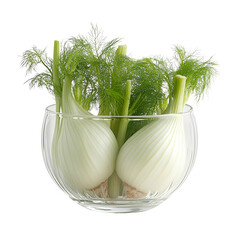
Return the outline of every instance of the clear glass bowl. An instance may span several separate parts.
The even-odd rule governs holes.
[[[43,156],[47,170],[53,179],[62,190],[69,195],[70,198],[86,208],[91,209],[117,213],[128,212],[135,212],[144,211],[157,206],[171,195],[185,180],[192,168],[196,157],[197,145],[197,129],[192,107],[188,105],[185,106],[183,113],[175,114],[121,117],[119,116],[88,116],[66,115],[55,112],[55,104],[46,108],[42,131],[42,148]],[[103,123],[109,125],[114,121],[119,121],[122,119],[128,120],[128,125],[126,138],[130,138],[141,129],[146,129],[145,134],[152,131],[152,136],[148,134],[146,137],[140,136],[142,140],[137,142],[130,148],[125,147],[125,156],[128,156],[127,149],[133,149],[129,156],[135,154],[139,161],[133,161],[128,165],[121,169],[120,179],[114,169],[113,176],[109,177],[94,187],[89,188],[82,185],[81,174],[85,172],[81,169],[81,162],[86,159],[80,159],[75,170],[73,168],[71,159],[65,158],[64,165],[59,163],[58,153],[62,153],[63,149],[71,156],[71,152],[72,147],[68,145],[67,141],[60,147],[55,142],[56,137],[55,134],[56,125],[67,124],[74,124],[80,126],[85,123],[94,124]],[[77,148],[82,149],[80,153],[83,157],[95,152],[94,146],[86,149],[81,147],[82,141],[78,143],[74,142]],[[121,153],[121,149],[113,160],[115,163]],[[94,128],[90,128],[90,135],[93,134]],[[88,136],[88,129],[85,129],[85,136]],[[116,185],[117,193],[112,194]],[[89,184],[91,180],[95,176],[89,176]],[[76,161],[78,161],[78,156],[74,156]],[[123,160],[125,165],[129,163]],[[139,166],[141,160],[143,164]],[[82,187],[77,187],[78,183]],[[147,157],[148,161],[144,162]],[[129,182],[125,181],[130,178]],[[82,168],[86,168],[85,164]]]

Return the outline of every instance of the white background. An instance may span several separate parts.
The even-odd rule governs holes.
[[[0,109],[0,147],[1,151],[0,162],[0,239],[22,239],[26,240],[51,239],[165,239],[193,240],[204,239],[240,239],[239,223],[240,219],[240,162],[240,119],[239,115],[240,81],[240,26],[239,1],[203,0],[199,1],[189,0],[144,1],[70,0],[13,1],[9,0],[0,3]],[[131,56],[138,57],[156,55],[171,56],[171,48],[176,44],[182,45],[189,49],[199,49],[202,55],[208,57],[213,55],[219,66],[219,72],[205,98],[198,105],[192,102],[197,120],[199,133],[199,146],[196,164],[189,177],[180,189],[165,202],[156,208],[146,212],[131,214],[111,214],[89,211],[72,201],[57,187],[48,174],[43,162],[41,152],[41,127],[45,107],[55,101],[45,90],[37,89],[30,90],[26,84],[25,70],[20,68],[20,57],[23,52],[35,45],[41,48],[47,47],[51,53],[54,39],[62,40],[78,34],[86,35],[90,28],[90,23],[97,24],[109,38],[122,37],[124,43],[128,45],[128,51]]]

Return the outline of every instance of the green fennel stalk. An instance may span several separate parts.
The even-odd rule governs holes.
[[[60,91],[61,87],[59,77],[59,41],[56,41],[55,39],[54,44],[53,61],[53,81],[55,93],[56,111],[58,113],[60,113],[61,103],[61,96],[56,92]],[[55,140],[59,130],[60,124],[60,122],[59,115],[56,115],[56,121],[54,135],[54,140]]]
[[[128,123],[128,119],[126,118],[122,118],[120,121],[118,130],[117,139],[119,148],[121,148],[121,147],[125,141],[126,134]],[[123,105],[122,112],[121,116],[128,116],[129,114],[129,106],[130,102],[131,92],[132,87],[131,80],[128,80],[126,86],[126,91]]]
[[[124,81],[123,77],[121,74],[121,73],[123,66],[124,57],[125,57],[127,52],[127,48],[126,45],[119,45],[117,49],[115,55],[113,63],[112,78],[112,82],[111,87],[115,93],[117,91],[121,93],[123,90],[123,86],[122,82]],[[123,104],[122,101],[120,101],[116,99],[112,99],[112,100],[116,106],[112,114],[116,116],[121,114]],[[113,119],[111,123],[111,128],[116,137],[117,137],[119,129],[119,124],[120,120],[118,119]]]
[[[186,78],[185,76],[177,75],[175,77],[175,82],[173,91],[170,97],[169,98],[169,103],[167,108],[164,112],[164,114],[174,113],[178,113],[182,112],[185,104],[184,100],[185,98],[185,94],[184,96],[185,90]]]
[[[111,176],[108,181],[109,188],[108,189],[109,196],[112,198],[115,198],[121,195],[123,186],[121,181],[116,172],[114,170],[114,172]],[[127,130],[128,123],[128,119],[126,118],[121,118],[118,123],[117,139],[119,150],[123,144],[124,144]],[[126,84],[126,89],[123,106],[122,109],[122,116],[128,116],[130,99],[132,86],[131,84],[131,80],[128,80]]]

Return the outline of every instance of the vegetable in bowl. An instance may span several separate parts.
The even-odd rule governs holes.
[[[27,82],[32,86],[44,87],[55,96],[55,110],[56,116],[53,137],[51,143],[51,167],[52,174],[60,186],[75,197],[79,195],[84,196],[92,192],[95,198],[112,199],[128,199],[143,198],[152,194],[162,195],[169,186],[178,186],[186,172],[187,146],[184,129],[183,110],[190,96],[194,96],[198,102],[207,90],[216,71],[216,63],[211,59],[205,60],[199,56],[198,52],[188,52],[181,46],[174,46],[174,55],[172,59],[165,59],[161,57],[147,57],[140,59],[135,59],[127,55],[127,46],[120,44],[120,39],[116,38],[107,42],[97,28],[93,26],[90,34],[86,37],[82,36],[72,37],[62,44],[55,40],[53,58],[47,56],[46,50],[41,50],[35,47],[23,53],[21,65],[27,68],[27,73],[36,72]],[[136,117],[146,117],[145,121],[130,121]],[[39,73],[37,68],[41,64],[46,70]],[[92,121],[92,117],[99,117],[100,121]],[[97,109],[97,113],[93,114],[93,109]]]

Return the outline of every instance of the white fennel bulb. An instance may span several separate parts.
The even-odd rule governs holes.
[[[186,149],[183,125],[183,120],[181,116],[159,119],[141,129],[130,138],[126,142],[121,149],[118,156],[116,170],[118,175],[122,181],[142,192],[147,193],[151,192],[154,193],[156,192],[161,193],[167,189],[172,184],[176,184],[181,176],[185,167],[186,159]]]
[[[118,155],[116,169],[118,175],[124,183],[141,192],[146,194],[151,193],[162,193],[170,187],[176,186],[179,182],[185,170],[186,162],[186,146],[184,130],[183,117],[181,114],[172,114],[163,116],[142,128],[129,138],[122,147]],[[186,78],[182,76],[176,76],[176,88],[173,94],[174,97],[166,111],[168,113],[177,113],[182,111],[183,107],[183,101]]]
[[[63,113],[63,117],[61,120],[60,127],[57,135],[57,139],[53,142],[53,158],[56,174],[63,184],[76,192],[81,192],[84,190],[89,190],[95,188],[102,183],[107,180],[109,176],[113,173],[115,165],[115,161],[118,149],[117,140],[106,122],[92,119],[92,115],[78,104],[73,97],[71,93],[71,80],[66,79],[63,91],[63,99],[62,103]],[[72,117],[72,114],[78,116],[82,116],[82,118]]]

